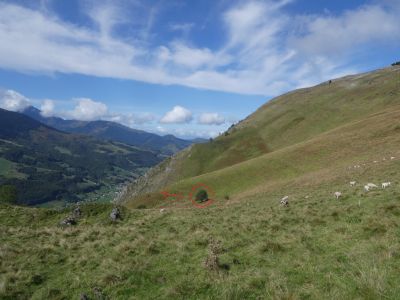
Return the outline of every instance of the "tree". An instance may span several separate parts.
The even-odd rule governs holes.
[[[206,190],[202,189],[198,191],[195,198],[196,201],[202,203],[200,202],[204,202],[208,200],[209,198],[208,199],[208,194]]]
[[[392,66],[400,65],[400,61],[393,63]]]
[[[17,190],[14,186],[10,185],[2,185],[4,186],[0,186],[0,203],[15,204],[17,200]]]

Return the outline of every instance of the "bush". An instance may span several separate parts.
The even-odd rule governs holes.
[[[229,195],[225,195],[224,198],[225,200],[229,200],[230,199]]]
[[[198,202],[204,202],[208,200],[208,194],[206,190],[202,189],[197,192],[195,200]]]
[[[396,62],[391,65],[394,66],[400,65],[400,61]]]
[[[4,186],[0,186],[0,202],[3,203],[11,204],[15,204],[17,200],[17,190],[14,186],[10,185],[2,185]]]

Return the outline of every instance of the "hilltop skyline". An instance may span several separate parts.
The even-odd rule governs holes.
[[[81,120],[93,120],[100,119],[116,121],[131,127],[161,134],[172,134],[186,138],[215,136],[253,111],[271,97],[297,88],[310,86],[329,79],[385,66],[397,60],[400,46],[400,22],[396,16],[400,11],[400,4],[396,1],[343,1],[323,4],[319,1],[290,0],[276,1],[203,1],[199,3],[184,1],[64,1],[48,0],[35,3],[28,1],[0,1],[0,88],[0,107],[18,111],[29,105],[38,106],[46,115]]]

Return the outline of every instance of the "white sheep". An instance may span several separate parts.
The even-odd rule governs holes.
[[[390,159],[393,160],[396,158],[392,156]]]
[[[365,191],[367,191],[367,193],[370,189],[374,188],[377,188],[378,186],[372,183],[367,183],[364,187]]]
[[[166,209],[165,208],[161,208],[160,211],[160,213],[162,213],[166,212]]]
[[[335,192],[334,195],[336,198],[337,199],[339,199],[342,195],[342,193],[340,192]]]
[[[288,200],[289,196],[284,196],[281,200],[280,202],[282,206],[288,206],[289,202]]]
[[[367,185],[371,188],[378,188],[378,186],[372,183],[367,183]]]
[[[350,186],[355,186],[356,185],[356,181],[350,181]]]
[[[390,186],[391,184],[391,182],[386,182],[382,183],[382,188],[385,189],[385,188]]]

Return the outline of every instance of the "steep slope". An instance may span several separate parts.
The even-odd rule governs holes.
[[[5,206],[0,204],[0,231],[1,279],[0,299],[80,299],[84,293],[90,299],[104,298],[111,299],[399,299],[400,287],[398,283],[400,258],[400,194],[399,175],[400,159],[390,163],[375,164],[366,171],[353,170],[360,176],[377,183],[381,180],[393,179],[392,187],[364,193],[360,183],[355,187],[349,187],[346,176],[357,174],[348,174],[336,182],[316,188],[302,182],[297,190],[287,187],[282,191],[290,196],[289,208],[278,205],[282,194],[264,193],[238,201],[233,200],[222,208],[214,206],[204,209],[167,209],[165,213],[160,213],[159,209],[121,209],[123,219],[113,223],[108,220],[112,204],[93,204],[80,206],[82,213],[75,226],[62,229],[58,224],[74,209],[56,210]],[[333,198],[332,192],[340,189],[344,196],[339,201]],[[206,264],[213,256],[217,260],[215,267]],[[319,176],[308,178],[308,183]]]
[[[326,156],[320,158],[321,165],[315,169],[303,168],[303,162],[308,166],[314,165],[307,161],[307,151],[319,143],[333,146],[314,153],[319,155],[341,151],[335,147],[337,141],[342,141],[345,150],[362,148],[368,132],[363,132],[368,128],[372,132],[379,128],[379,122],[386,122],[386,114],[397,111],[400,100],[400,67],[393,67],[369,73],[334,80],[332,84],[325,83],[312,88],[295,91],[271,100],[253,114],[210,143],[193,146],[153,169],[129,189],[126,199],[135,204],[144,203],[146,198],[161,200],[157,193],[167,187],[188,190],[190,184],[199,181],[212,184],[220,198],[225,194],[236,195],[279,179],[281,175],[286,179],[289,172],[295,177],[326,167],[333,163],[332,157]],[[372,156],[380,154],[372,149],[365,149],[364,156]],[[340,140],[346,135],[341,129],[354,133],[352,139]],[[379,119],[370,117],[377,112],[382,112],[385,117]],[[353,154],[346,159],[347,163],[360,159]],[[354,127],[357,122],[366,122],[360,127]],[[284,153],[290,153],[291,159],[284,157]],[[153,196],[145,195],[154,192]]]
[[[65,133],[52,128],[30,118],[25,115],[0,109],[0,165],[7,170],[0,172],[0,185],[11,185],[16,187],[18,191],[18,203],[23,204],[37,204],[55,200],[66,201],[87,200],[91,197],[87,193],[96,191],[104,194],[108,191],[116,191],[117,185],[131,180],[140,174],[143,168],[148,168],[158,163],[161,159],[156,153],[139,149],[124,144],[98,140],[85,136]]]
[[[191,141],[180,139],[172,135],[161,136],[140,130],[130,128],[126,126],[113,122],[100,120],[98,121],[88,121],[66,120],[56,117],[46,117],[42,116],[40,110],[32,106],[25,109],[23,113],[38,121],[63,131],[71,133],[75,133],[89,135],[97,138],[119,142],[127,144],[144,149],[160,152],[161,154],[169,156],[187,147],[194,143]]]

